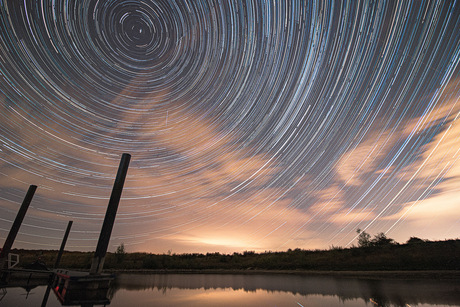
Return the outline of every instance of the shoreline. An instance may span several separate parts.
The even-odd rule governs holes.
[[[107,270],[106,273],[121,274],[136,274],[140,275],[167,274],[221,274],[248,275],[292,275],[315,276],[324,276],[350,278],[377,279],[456,279],[460,280],[460,271],[454,270],[438,270],[416,271],[325,271],[303,270],[228,270],[214,269],[192,270],[142,270]]]

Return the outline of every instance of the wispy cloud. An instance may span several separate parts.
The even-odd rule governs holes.
[[[455,237],[459,230],[454,225],[460,225],[460,216],[456,213],[460,211],[460,189],[459,185],[460,179],[460,103],[458,95],[454,95],[460,91],[458,80],[445,89],[445,96],[455,96],[447,100],[444,106],[433,111],[432,116],[425,119],[427,127],[443,121],[444,125],[440,132],[432,138],[431,142],[424,145],[421,155],[417,162],[407,167],[404,171],[404,178],[408,183],[415,182],[422,192],[416,200],[403,205],[401,211],[387,218],[389,220],[395,220],[398,224],[405,221],[402,227],[416,235],[428,238],[444,238]]]
[[[113,246],[123,242],[131,249],[173,250],[179,252],[263,250],[304,246],[311,248],[324,247],[325,241],[337,239],[337,233],[344,231],[347,238],[353,238],[357,226],[382,225],[382,231],[391,228],[401,241],[411,235],[432,236],[455,235],[459,224],[457,216],[460,174],[458,81],[443,91],[438,104],[424,114],[398,124],[398,128],[380,126],[370,130],[359,143],[343,154],[336,164],[330,179],[319,187],[312,188],[312,175],[297,175],[281,183],[276,180],[286,166],[269,154],[253,154],[254,149],[240,142],[239,133],[224,131],[214,119],[197,112],[190,112],[178,102],[172,112],[151,102],[156,98],[145,94],[145,104],[156,110],[143,110],[142,102],[113,120],[114,129],[103,134],[62,132],[56,122],[30,122],[24,112],[10,107],[4,109],[13,120],[1,126],[35,150],[29,152],[3,139],[2,153],[9,156],[2,161],[0,183],[3,190],[15,190],[17,200],[30,183],[39,185],[38,196],[30,212],[28,227],[44,226],[57,243],[68,219],[74,219],[74,231],[71,237],[71,246],[91,249],[95,244],[107,203],[121,152],[131,152],[133,156],[112,240]],[[401,143],[416,144],[418,134],[433,133],[431,141],[418,147],[411,160],[393,159]],[[122,140],[123,146],[113,151],[115,144],[108,144],[103,153],[90,144],[104,142]],[[17,203],[2,201],[2,208],[14,213]],[[38,134],[30,133],[22,127],[35,128]],[[120,99],[115,106],[124,104]]]

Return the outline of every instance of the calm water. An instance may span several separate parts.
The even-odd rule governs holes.
[[[380,280],[347,278],[282,275],[227,275],[215,274],[189,275],[179,274],[131,275],[125,274],[118,277],[112,291],[112,300],[109,306],[255,306],[399,306],[460,306],[460,280]],[[40,306],[47,286],[37,286],[28,292],[23,288],[7,288],[6,294],[0,289],[0,306]],[[48,301],[47,307],[62,306],[51,291]]]

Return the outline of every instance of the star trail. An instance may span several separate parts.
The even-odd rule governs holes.
[[[325,248],[356,244],[357,227],[372,234],[383,232],[401,243],[413,236],[429,239],[458,238],[460,231],[460,17],[459,1],[218,1],[50,0],[32,1],[0,0],[0,237],[5,239],[29,184],[39,186],[14,245],[19,248],[58,249],[68,220],[74,220],[67,250],[94,250],[122,152],[130,153],[132,157],[111,240],[109,251],[124,242],[127,251],[168,252],[227,252]]]

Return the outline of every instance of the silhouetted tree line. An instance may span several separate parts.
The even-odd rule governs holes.
[[[430,241],[414,237],[410,238],[405,244],[399,244],[382,233],[375,235],[373,239],[365,231],[359,231],[358,240],[358,246],[346,248],[332,246],[329,250],[314,250],[292,249],[282,252],[270,252],[256,253],[252,251],[229,254],[213,253],[201,254],[197,253],[183,254],[172,254],[128,253],[123,244],[118,247],[115,253],[108,253],[103,268],[107,270],[149,270],[162,271],[175,270],[182,271],[217,270],[346,270],[356,271],[377,270],[460,270],[460,240]],[[65,252],[61,260],[61,267],[65,268],[89,270],[93,252]],[[49,264],[53,263],[58,251],[15,250],[20,256],[22,266],[35,261],[39,255],[41,260]]]
[[[357,229],[358,237],[358,246],[361,247],[371,247],[384,246],[388,245],[397,244],[393,239],[389,238],[382,232],[375,235],[373,239],[371,239],[371,235],[360,229]],[[408,243],[413,243],[413,240],[420,241],[418,242],[423,242],[423,240],[415,237],[411,237],[413,238],[409,239]]]

